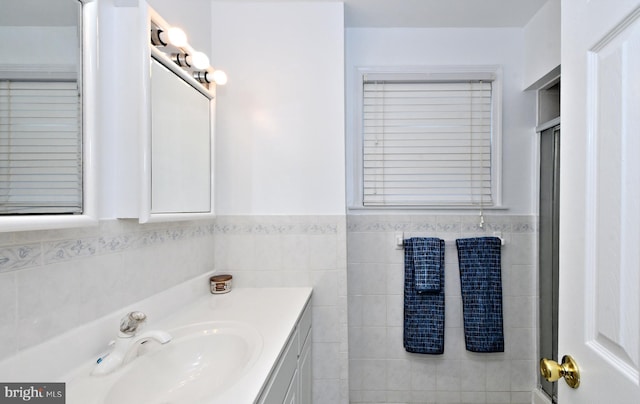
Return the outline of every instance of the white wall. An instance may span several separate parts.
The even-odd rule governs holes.
[[[523,72],[523,38],[522,29],[509,28],[495,29],[407,29],[395,28],[379,29],[355,28],[346,30],[347,156],[351,155],[350,147],[354,129],[354,115],[355,67],[363,66],[485,65],[502,65],[503,72],[503,202],[508,214],[533,214],[534,204],[532,181],[533,175],[533,156],[535,136],[535,95],[522,92]]]
[[[344,121],[344,32],[342,3],[232,2],[213,2],[212,7],[212,65],[226,71],[229,76],[228,85],[217,88],[216,149],[216,208],[218,228],[222,230],[215,238],[216,269],[234,274],[239,286],[313,286],[313,403],[348,403],[348,353],[347,328]]]
[[[535,83],[550,72],[560,64],[561,53],[560,38],[561,23],[560,18],[560,0],[549,0],[536,14],[528,23],[524,28],[524,64],[525,72],[523,88],[527,88]]]
[[[230,79],[226,86],[218,88],[216,134],[216,210],[218,215],[325,215],[344,214],[344,108],[343,3],[248,3],[214,2],[212,6],[212,65],[227,71]]]
[[[22,65],[29,64],[35,64],[70,65],[75,67],[78,63],[78,36],[77,27],[26,27],[6,26],[0,28],[0,38],[4,38],[0,43],[0,53],[2,57],[0,64],[18,64]]]

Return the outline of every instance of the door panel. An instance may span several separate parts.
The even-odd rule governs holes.
[[[563,404],[614,403],[637,403],[640,399],[639,364],[640,360],[640,236],[640,66],[640,0],[562,0],[562,55],[561,124],[563,128],[561,154],[560,273],[559,355],[572,355],[580,368],[582,381],[579,388],[574,391],[559,381],[559,401]]]
[[[588,95],[595,120],[589,124],[593,130],[593,143],[590,152],[589,168],[595,175],[589,179],[587,193],[591,195],[587,212],[595,226],[590,231],[591,236],[587,241],[594,244],[586,246],[589,253],[586,269],[592,280],[592,292],[596,297],[587,307],[587,336],[593,347],[602,355],[620,363],[625,373],[634,380],[638,380],[639,317],[627,315],[627,309],[639,307],[638,294],[638,284],[639,253],[638,220],[639,157],[637,119],[632,118],[640,111],[637,104],[638,83],[632,83],[640,78],[640,66],[637,55],[640,51],[640,19],[635,18],[628,27],[622,26],[620,30],[592,49],[588,54],[589,62]]]

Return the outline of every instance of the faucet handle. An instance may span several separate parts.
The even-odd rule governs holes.
[[[121,320],[120,325],[120,331],[124,334],[128,336],[133,336],[136,332],[139,326],[146,320],[147,316],[143,312],[137,311],[133,311],[124,316]]]

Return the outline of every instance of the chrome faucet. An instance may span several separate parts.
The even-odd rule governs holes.
[[[135,311],[129,313],[122,318],[120,324],[120,332],[124,334],[134,336],[139,326],[146,321],[147,315],[139,311]]]
[[[148,331],[138,335],[138,330],[145,322],[147,317],[143,312],[135,311],[127,314],[121,319],[120,326],[120,331],[116,340],[110,343],[113,347],[112,351],[98,359],[97,363],[91,374],[97,376],[109,374],[130,362],[133,358],[137,356],[139,346],[149,340],[153,340],[161,344],[165,344],[171,341],[171,335],[163,331],[158,330]]]

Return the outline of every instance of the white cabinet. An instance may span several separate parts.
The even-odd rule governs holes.
[[[304,344],[298,362],[299,372],[298,376],[299,390],[298,399],[297,403],[302,404],[310,404],[312,401],[312,380],[311,357],[311,333],[310,331]]]
[[[211,127],[210,98],[201,92],[154,58],[151,59],[151,125],[150,129],[151,139],[151,203],[150,214],[191,213],[205,213],[211,211],[211,191],[212,181],[211,158]]]
[[[283,404],[299,404],[300,402],[298,396],[299,396],[298,389],[298,371],[296,370],[290,384],[286,395],[283,401]]]
[[[299,336],[297,328],[289,340],[275,368],[275,370],[271,375],[268,383],[258,402],[261,404],[282,404],[284,401],[297,369],[297,362],[298,336]]]
[[[306,307],[296,325],[294,333],[290,337],[270,378],[258,401],[259,404],[310,404],[312,396],[311,352],[311,306],[308,302]]]
[[[299,404],[311,404],[312,400],[312,384],[311,351],[312,334],[311,329],[311,311],[309,305],[301,317],[298,327],[299,337],[298,374],[298,399],[296,402]]]
[[[140,223],[214,218],[213,196],[214,160],[215,83],[200,83],[191,73],[171,58],[181,50],[172,45],[156,46],[151,44],[150,33],[170,25],[142,0],[135,5],[118,7],[115,12],[121,28],[113,42],[121,44],[117,48],[128,62],[125,66],[119,66],[115,88],[124,95],[114,110],[114,115],[120,118],[111,123],[117,142],[112,146],[118,150],[118,157],[114,164],[118,181],[114,191],[117,218],[137,218]]]

